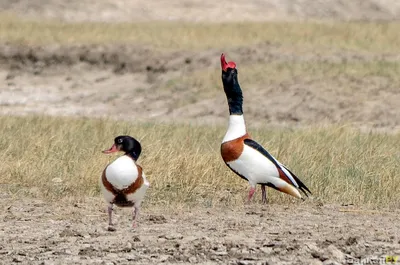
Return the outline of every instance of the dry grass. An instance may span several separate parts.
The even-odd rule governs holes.
[[[234,46],[243,46],[266,42],[278,43],[290,47],[294,46],[298,49],[315,50],[347,49],[356,51],[385,52],[395,52],[399,50],[400,37],[398,33],[400,29],[400,24],[395,22],[385,23],[318,23],[314,22],[304,23],[292,23],[286,22],[274,23],[270,22],[258,23],[254,22],[209,24],[203,23],[196,24],[156,22],[131,24],[127,23],[82,23],[68,24],[55,21],[29,21],[4,13],[0,13],[0,40],[15,43],[42,45],[55,43],[64,45],[79,44],[89,44],[93,43],[100,44],[130,43],[150,45],[155,48],[170,49],[200,49],[215,48],[224,49]]]
[[[0,120],[3,130],[0,140],[1,160],[0,173],[2,177],[1,190],[17,198],[21,196],[42,197],[49,199],[66,199],[72,197],[77,200],[87,196],[99,196],[98,179],[104,166],[116,157],[104,155],[100,151],[109,147],[117,134],[129,134],[137,138],[142,142],[144,150],[139,161],[152,184],[145,203],[153,205],[193,204],[206,206],[221,205],[242,205],[248,190],[248,184],[227,169],[219,156],[219,148],[225,129],[217,127],[198,127],[187,125],[143,124],[100,120],[40,117],[8,117],[2,116]],[[339,127],[318,128],[295,131],[260,129],[251,131],[252,136],[266,147],[273,154],[292,168],[313,192],[317,199],[331,203],[348,203],[395,207],[400,207],[400,179],[396,176],[400,169],[400,155],[398,151],[400,135],[372,134],[364,134],[348,128]],[[290,197],[271,190],[269,196],[271,203],[284,203],[290,201]],[[255,200],[260,200],[259,189]]]

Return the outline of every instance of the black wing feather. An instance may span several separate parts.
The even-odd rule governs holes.
[[[245,139],[243,143],[249,146],[258,151],[268,158],[277,168],[280,168],[279,164],[276,161],[270,153],[266,150],[259,144],[253,140],[251,139]]]
[[[310,193],[311,194],[312,194],[311,192],[299,178],[285,166],[283,165],[284,168],[289,171],[289,172],[293,177],[298,184],[299,185],[299,189],[308,197],[308,193],[307,195],[306,191]]]

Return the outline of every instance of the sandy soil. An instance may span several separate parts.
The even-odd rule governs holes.
[[[131,228],[131,213],[129,209],[115,208],[116,232],[106,232],[107,215],[101,199],[92,199],[78,204],[52,203],[36,200],[13,200],[1,199],[0,204],[1,210],[0,217],[0,264],[242,264],[358,264],[362,259],[367,264],[377,264],[370,261],[384,259],[385,255],[400,255],[400,211],[377,211],[356,209],[351,206],[318,205],[310,203],[287,205],[262,205],[255,203],[236,209],[215,209],[197,208],[170,211],[144,206],[138,229]]]

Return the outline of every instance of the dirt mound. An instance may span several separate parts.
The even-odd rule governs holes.
[[[256,1],[240,0],[232,2],[227,0],[215,1],[194,0],[182,1],[178,3],[172,3],[166,0],[158,1],[122,0],[115,1],[107,0],[99,0],[95,2],[88,0],[75,0],[66,2],[61,0],[34,1],[28,0],[12,1],[0,1],[0,9],[19,14],[24,17],[37,18],[53,18],[71,22],[82,21],[97,21],[110,22],[133,21],[174,20],[215,22],[232,21],[254,21],[277,20],[312,19],[361,20],[398,20],[400,16],[400,2],[396,0],[332,0],[328,1],[304,0],[278,0]]]
[[[38,46],[18,46],[6,44],[0,46],[0,63],[9,66],[14,70],[29,70],[40,71],[44,69],[60,66],[70,66],[81,63],[85,63],[100,69],[107,69],[112,68],[116,73],[131,72],[143,72],[147,71],[160,72],[164,72],[168,70],[177,70],[177,66],[174,65],[174,60],[175,54],[162,55],[148,48],[123,45],[92,45],[70,46],[61,46],[57,45],[44,47]],[[169,62],[168,69],[166,69],[165,63]]]
[[[355,52],[344,50],[331,51],[327,54],[322,52],[311,52],[299,54],[295,51],[282,50],[282,45],[266,42],[255,45],[222,50],[212,49],[199,52],[189,51],[161,52],[147,47],[134,45],[94,45],[64,46],[60,45],[44,46],[27,46],[11,44],[0,44],[0,66],[14,70],[34,71],[38,72],[60,66],[69,66],[84,63],[94,68],[103,69],[111,69],[116,73],[136,73],[145,72],[162,73],[180,71],[187,72],[202,69],[219,67],[218,58],[222,52],[235,55],[235,60],[243,65],[259,64],[275,62],[327,62],[331,63],[380,61],[391,62],[400,61],[400,54],[373,54],[366,52]]]

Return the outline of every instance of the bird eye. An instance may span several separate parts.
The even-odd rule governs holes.
[[[120,139],[117,140],[117,143],[120,144],[124,141],[120,138]]]

